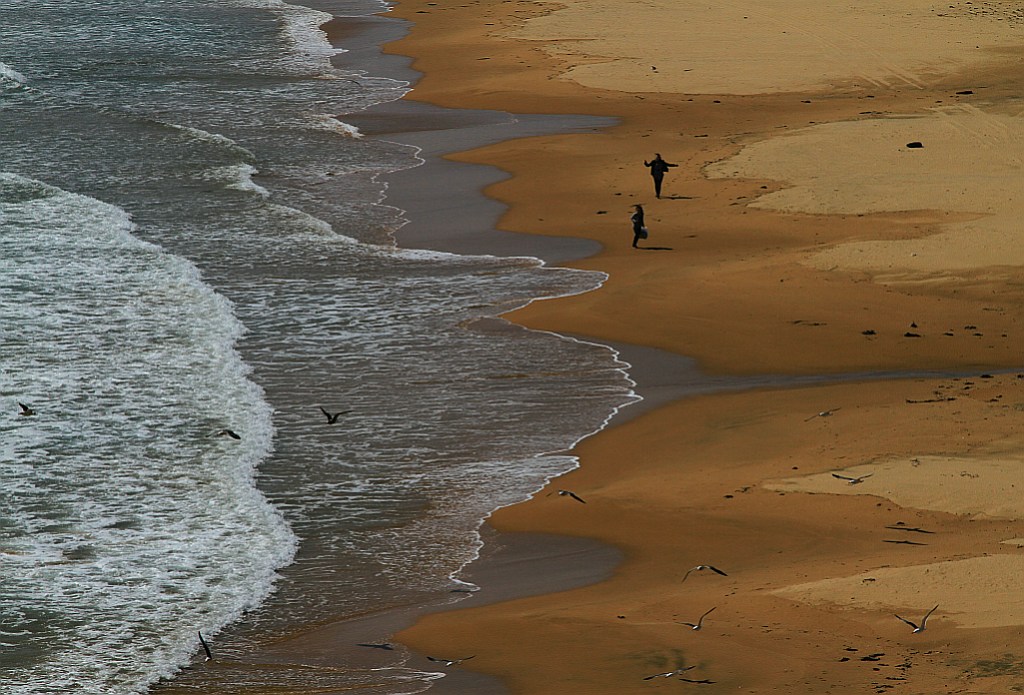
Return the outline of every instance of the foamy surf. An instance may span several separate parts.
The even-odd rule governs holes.
[[[28,81],[26,77],[8,65],[0,61],[0,82],[13,82],[20,86],[26,84]]]
[[[195,651],[194,631],[216,632],[270,592],[278,568],[291,560],[295,541],[285,522],[254,487],[253,470],[270,451],[273,431],[268,406],[233,347],[242,330],[226,301],[202,283],[194,266],[134,237],[130,217],[124,210],[17,175],[0,174],[0,254],[5,267],[0,279],[0,314],[10,328],[0,335],[0,358],[5,376],[4,412],[16,412],[18,402],[30,403],[35,415],[0,420],[0,494],[5,522],[0,542],[6,588],[0,598],[6,647],[0,656],[7,694],[78,692],[88,693],[139,692],[159,677],[170,674]],[[228,425],[245,435],[239,442],[214,435]]]

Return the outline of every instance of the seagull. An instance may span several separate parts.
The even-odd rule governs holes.
[[[923,529],[919,527],[912,527],[896,524],[898,525],[887,525],[885,528],[893,530],[897,530],[909,532],[913,532],[927,534],[932,534],[936,532]]]
[[[395,648],[389,643],[359,643],[355,646],[357,646],[380,649],[383,650],[392,650]]]
[[[465,661],[470,659],[475,658],[475,655],[459,659],[446,659],[436,658],[428,656],[426,658],[433,662],[442,663],[446,667],[459,664]]]
[[[319,410],[326,416],[327,420],[327,424],[335,424],[340,416],[352,412],[349,410],[342,411],[332,414],[330,413],[320,405]]]
[[[644,677],[643,680],[650,680],[661,677],[666,678],[672,677],[683,673],[696,667],[694,666],[688,666],[677,669],[673,671],[655,674],[648,676]]]
[[[559,496],[568,496],[577,501],[581,503],[587,503],[583,499],[578,496],[573,492],[568,490],[561,490],[561,489],[557,491]]]
[[[205,661],[209,661],[214,660],[212,653],[207,643],[203,637],[200,630],[198,632],[199,639],[204,650],[206,654],[206,657]]]
[[[692,630],[696,631],[702,629],[702,623],[705,617],[717,608],[713,607],[700,616],[696,624],[688,622],[682,621],[676,621],[680,624],[689,626]]]
[[[835,473],[831,473],[833,477],[838,479],[845,480],[851,485],[860,484],[866,479],[872,476],[874,473],[869,473],[856,477],[852,477]]]
[[[924,615],[919,625],[898,615],[893,614],[899,619],[913,628],[913,632],[914,634],[922,632],[926,629],[926,623],[929,617],[938,607],[938,604]]]
[[[728,576],[726,573],[717,568],[713,566],[707,565],[698,565],[688,570],[681,581],[685,581],[692,572],[697,571],[710,570],[722,576]]]
[[[805,423],[817,417],[828,417],[841,408],[839,407],[828,410],[822,411],[811,416],[805,419]]]
[[[20,408],[20,416],[31,416],[35,414],[35,411],[25,404],[19,402],[18,404]]]
[[[231,439],[239,440],[242,438],[237,433],[230,429],[223,429],[216,433],[216,436],[227,436],[233,438]]]

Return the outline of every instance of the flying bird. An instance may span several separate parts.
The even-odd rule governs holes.
[[[204,650],[206,655],[205,661],[209,661],[214,660],[212,653],[207,643],[203,637],[200,630],[198,633],[199,639]]]
[[[854,477],[844,475],[835,473],[831,474],[835,478],[847,481],[851,485],[860,484],[866,479],[872,476],[874,473],[868,473],[860,476]]]
[[[716,609],[716,607],[713,607],[700,616],[697,623],[693,623],[682,621],[676,621],[680,624],[689,626],[692,630],[696,631],[702,629],[702,624],[705,617]]]
[[[333,414],[329,412],[321,406],[319,408],[322,413],[326,416],[327,420],[327,424],[334,424],[337,422],[339,417],[348,413],[352,411],[348,410],[340,411]]]
[[[465,657],[460,659],[444,659],[427,656],[426,658],[430,661],[443,664],[446,667],[459,664],[465,661],[476,657],[474,656]]]
[[[887,525],[885,528],[893,530],[897,530],[909,532],[913,532],[927,534],[932,534],[936,532],[927,530],[917,527],[912,527],[896,524],[898,525]]]
[[[805,423],[817,417],[828,417],[840,409],[839,407],[828,410],[822,411],[811,416],[805,419]]]
[[[240,440],[242,438],[237,433],[230,429],[223,429],[216,433],[216,436],[227,436],[231,438],[236,440]]]
[[[924,615],[919,625],[898,615],[893,614],[900,620],[912,627],[914,634],[922,632],[926,629],[926,623],[929,617],[938,607],[938,604]]]
[[[581,498],[573,492],[568,490],[561,490],[561,489],[557,491],[559,496],[568,496],[577,501],[585,504],[586,502]]]
[[[657,678],[667,678],[682,674],[683,673],[696,667],[694,666],[687,666],[669,672],[659,673],[644,677],[643,680],[651,680]]]
[[[35,414],[35,411],[25,404],[18,402],[20,409],[19,415],[24,416],[31,416]]]
[[[713,566],[707,565],[699,565],[692,568],[686,572],[682,581],[684,582],[692,572],[698,572],[706,570],[710,570],[722,576],[728,576],[725,572]]]

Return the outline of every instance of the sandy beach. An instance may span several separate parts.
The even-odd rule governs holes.
[[[533,304],[506,317],[524,326],[614,343],[636,367],[638,390],[653,397],[575,448],[581,466],[527,502],[497,511],[488,522],[500,533],[556,534],[603,541],[624,557],[609,578],[584,587],[432,613],[395,637],[420,654],[474,658],[449,669],[497,678],[512,693],[619,693],[686,685],[714,692],[1010,692],[1022,686],[1024,603],[1020,589],[1024,524],[1016,486],[1024,484],[1019,426],[1024,403],[1018,244],[1021,168],[1018,78],[1014,73],[1022,11],[1002,2],[861,4],[857,7],[790,0],[771,6],[737,1],[700,9],[660,0],[639,6],[570,0],[555,5],[484,1],[458,6],[407,0],[393,12],[415,23],[409,37],[387,46],[426,74],[408,98],[446,107],[616,118],[618,124],[599,131],[509,140],[455,155],[452,159],[497,167],[509,176],[488,186],[487,195],[508,205],[499,228],[512,232],[597,241],[601,252],[564,264],[608,273],[599,292]],[[674,356],[692,358],[701,372],[738,388],[689,396]],[[658,152],[674,164],[657,200],[644,161]],[[628,218],[632,204],[644,204],[651,237],[633,250]],[[443,679],[436,692],[494,693],[489,686]],[[538,568],[509,562],[499,574],[511,586]],[[646,676],[690,666],[685,684]],[[896,614],[917,623],[935,605],[925,631],[914,633]],[[711,609],[700,631],[686,626]],[[548,493],[570,489],[586,502]]]

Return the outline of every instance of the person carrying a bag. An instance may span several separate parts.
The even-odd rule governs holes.
[[[639,239],[646,239],[648,236],[648,231],[644,222],[644,211],[642,205],[636,203],[633,207],[635,210],[630,218],[632,225],[634,237],[632,244],[633,248],[637,248]]]

